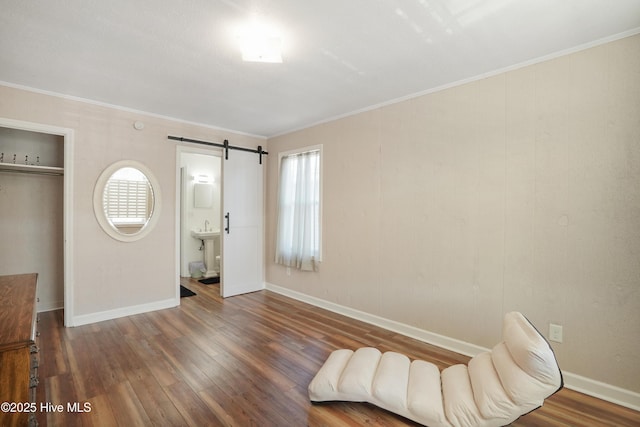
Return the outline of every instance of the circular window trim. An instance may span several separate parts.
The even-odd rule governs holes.
[[[97,220],[104,232],[114,239],[123,242],[133,242],[141,239],[151,232],[158,221],[160,215],[161,201],[161,195],[159,183],[148,167],[139,162],[131,160],[121,160],[112,164],[105,169],[98,178],[94,190],[93,197],[94,213]],[[142,172],[147,178],[152,190],[154,199],[153,208],[150,217],[145,225],[138,232],[131,234],[124,234],[115,229],[107,218],[104,212],[103,201],[103,195],[105,187],[110,177],[118,170],[127,167],[136,168]]]

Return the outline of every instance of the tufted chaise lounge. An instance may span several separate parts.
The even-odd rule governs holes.
[[[381,353],[378,349],[366,347],[356,350],[342,349],[333,351],[309,385],[309,394],[311,402],[342,401],[367,402],[422,424],[433,427],[468,426],[502,426],[541,406],[544,400],[562,388],[563,378],[552,349],[546,340],[524,316],[516,311],[505,315],[503,326],[503,341],[495,346],[491,351],[482,353],[472,358],[467,365],[453,365],[440,372],[434,364],[420,360],[411,361],[407,356],[393,352]]]

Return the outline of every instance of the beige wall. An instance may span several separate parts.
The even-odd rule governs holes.
[[[175,211],[176,189],[176,143],[167,139],[167,134],[219,142],[227,138],[233,145],[253,147],[267,144],[261,139],[97,105],[8,87],[0,85],[0,117],[74,129],[73,194],[73,238],[74,316],[89,319],[96,313],[107,312],[109,316],[125,312],[128,307],[147,306],[176,297],[178,273],[176,267],[176,218]],[[93,190],[100,173],[113,162],[125,159],[138,161],[148,166],[159,182],[162,200],[159,222],[150,234],[137,242],[125,243],[113,239],[103,232],[94,216],[93,205]],[[143,121],[146,125],[143,131],[134,130],[133,123],[137,120]]]
[[[519,309],[546,334],[550,321],[564,325],[564,344],[553,344],[563,370],[640,393],[640,137],[640,35],[584,51],[281,136],[269,140],[267,216],[266,281],[271,284],[484,347],[492,347],[499,339],[503,313]],[[278,151],[324,143],[323,262],[318,273],[293,272],[289,277],[284,267],[273,264]]]

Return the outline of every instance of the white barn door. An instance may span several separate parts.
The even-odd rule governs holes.
[[[223,158],[222,173],[223,179],[222,190],[222,229],[221,292],[222,298],[260,290],[264,288],[263,237],[263,166],[259,161],[259,157],[256,153],[246,152],[238,150],[229,150],[227,159]]]

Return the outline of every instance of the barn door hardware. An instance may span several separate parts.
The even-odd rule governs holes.
[[[173,140],[210,146],[222,148],[224,149],[224,156],[225,160],[228,160],[229,154],[229,150],[236,150],[248,152],[255,153],[259,154],[259,163],[262,164],[262,155],[268,155],[268,152],[264,151],[262,146],[258,146],[257,149],[253,149],[249,148],[230,145],[228,140],[224,139],[223,143],[210,142],[181,137],[172,136],[170,135],[167,139]]]

